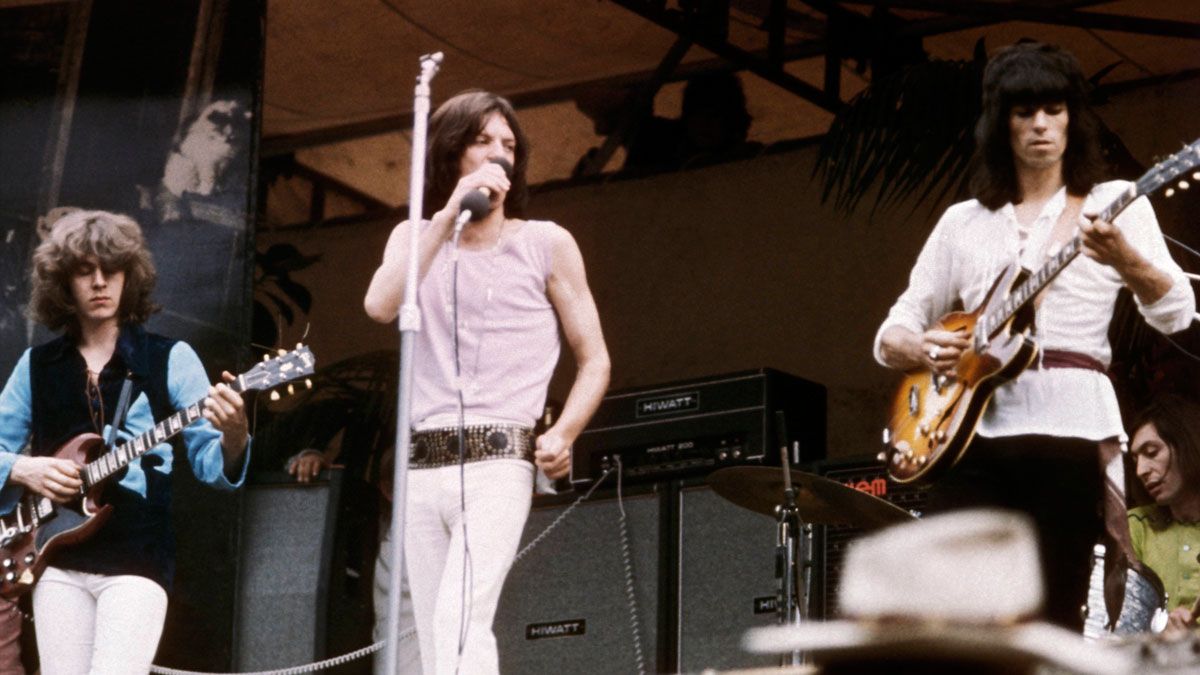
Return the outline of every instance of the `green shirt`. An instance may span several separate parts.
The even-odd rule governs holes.
[[[1127,512],[1133,549],[1139,559],[1159,576],[1168,595],[1167,611],[1183,606],[1191,607],[1200,595],[1200,561],[1197,557],[1200,553],[1200,523],[1178,523],[1171,520],[1166,510],[1154,505],[1135,508]]]

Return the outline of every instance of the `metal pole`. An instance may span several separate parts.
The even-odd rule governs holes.
[[[421,72],[414,93],[414,123],[412,143],[412,164],[410,173],[409,228],[409,257],[403,302],[399,310],[398,321],[401,336],[393,484],[391,561],[389,580],[387,637],[384,666],[384,673],[396,673],[398,663],[399,611],[404,560],[404,533],[407,486],[406,482],[409,464],[412,366],[414,341],[421,329],[420,312],[417,302],[419,233],[422,220],[427,124],[430,108],[430,82],[436,74],[443,59],[441,51],[420,57]]]

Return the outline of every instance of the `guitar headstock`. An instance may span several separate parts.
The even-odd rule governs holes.
[[[1165,197],[1172,197],[1177,189],[1186,190],[1190,188],[1192,182],[1200,182],[1200,171],[1194,171],[1190,176],[1186,175],[1200,164],[1200,138],[1178,152],[1159,162],[1137,181],[1137,189],[1139,194],[1150,194],[1183,176],[1176,186],[1167,188],[1164,192]]]
[[[315,358],[308,346],[297,345],[296,349],[289,351],[280,350],[279,354],[273,358],[265,355],[265,359],[237,377],[235,384],[238,391],[265,390],[289,382],[312,375],[315,369]]]

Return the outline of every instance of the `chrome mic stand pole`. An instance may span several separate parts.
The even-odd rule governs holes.
[[[422,221],[427,125],[430,108],[430,82],[436,74],[443,59],[441,51],[420,57],[420,71],[414,93],[414,120],[409,198],[409,257],[403,302],[399,310],[398,322],[401,335],[393,483],[391,532],[391,560],[389,579],[387,633],[383,673],[397,673],[398,659],[399,621],[402,578],[404,567],[404,540],[407,485],[406,481],[409,466],[412,368],[414,341],[421,328],[420,310],[417,303],[419,234]]]

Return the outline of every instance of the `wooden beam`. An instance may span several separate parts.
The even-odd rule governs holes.
[[[909,9],[944,12],[954,16],[968,15],[986,18],[996,21],[1022,21],[1074,27],[1196,40],[1200,40],[1200,23],[1156,19],[1134,16],[1081,11],[1024,2],[1010,3],[981,2],[977,0],[847,0],[853,4],[896,9]]]
[[[817,87],[785,71],[782,66],[778,66],[752,52],[733,45],[725,41],[718,41],[692,31],[678,12],[669,12],[645,0],[611,0],[616,4],[682,37],[688,37],[698,45],[780,87],[830,112],[835,112],[841,109],[843,102]]]
[[[281,134],[264,137],[260,145],[261,157],[274,157],[288,154],[302,148],[323,145],[411,128],[412,124],[412,112],[404,112],[360,121],[289,134]],[[505,95],[518,109],[561,102],[572,99],[583,91],[598,88],[638,87],[655,76],[656,69],[550,87],[531,91]],[[684,81],[697,74],[721,70],[738,70],[724,58],[709,58],[680,64],[665,81],[670,82]],[[785,52],[785,60],[791,60],[820,56],[825,50],[824,40],[790,45]],[[767,53],[763,51],[758,57],[765,58]]]

